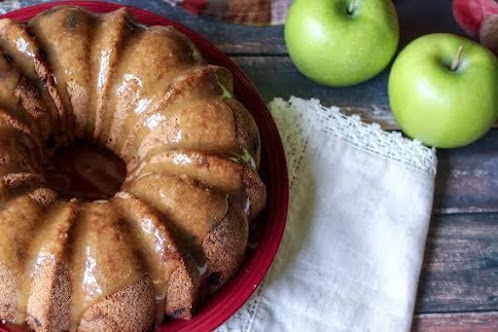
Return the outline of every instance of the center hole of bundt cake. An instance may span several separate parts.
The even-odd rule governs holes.
[[[68,147],[58,149],[56,152],[46,176],[49,185],[53,188],[62,196],[68,199],[75,198],[82,200],[90,201],[110,198],[119,190],[126,176],[126,167],[123,161],[113,153],[103,147],[93,143],[85,141],[78,141]]]

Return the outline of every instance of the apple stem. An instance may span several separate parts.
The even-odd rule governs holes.
[[[353,14],[354,8],[355,10],[356,0],[351,0],[350,4],[348,8],[348,13],[349,15]]]
[[[450,71],[456,71],[458,68],[460,64],[463,52],[465,47],[462,45],[460,45],[460,46],[457,53],[456,57],[453,62],[450,69],[452,70]]]

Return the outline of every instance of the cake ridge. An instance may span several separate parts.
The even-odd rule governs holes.
[[[74,202],[59,201],[53,203],[52,208],[47,211],[41,231],[32,240],[30,246],[33,262],[26,311],[26,321],[30,326],[38,331],[62,331],[71,329],[70,308],[72,298],[69,261],[71,253],[66,250],[70,248],[72,233],[78,213],[78,205]]]
[[[15,130],[11,134],[16,136],[20,140],[24,138],[32,143],[36,148],[34,152],[30,150],[33,163],[40,165],[42,157],[42,143],[40,138],[37,134],[37,129],[33,130],[20,119],[10,111],[0,106],[0,131]],[[1,139],[2,134],[0,134],[0,141]],[[21,138],[18,136],[21,135]]]
[[[91,105],[90,113],[93,113],[93,119],[94,128],[92,133],[89,133],[94,137],[99,137],[102,123],[103,110],[107,101],[106,98],[112,86],[112,81],[114,73],[114,68],[119,61],[123,48],[123,44],[134,31],[139,30],[139,26],[134,23],[133,19],[126,8],[121,8],[117,10],[103,15],[99,28],[101,33],[97,35],[96,43],[92,47],[92,62],[94,65],[100,63],[98,75],[94,77],[94,81],[95,89],[92,88],[95,98],[91,98],[95,101]],[[99,46],[108,48],[103,52],[99,52]],[[97,72],[94,67],[93,71]],[[95,111],[91,111],[92,107]]]
[[[235,153],[240,149],[235,130],[236,128],[233,114],[230,108],[219,98],[215,97],[205,101],[197,102],[192,101],[182,106],[177,107],[174,114],[170,117],[164,116],[160,113],[156,113],[157,117],[152,121],[144,126],[144,135],[140,137],[138,148],[135,154],[135,159],[130,165],[140,161],[155,151],[179,149],[201,151],[208,153],[220,152],[221,153]],[[193,128],[198,128],[197,132],[193,132]],[[153,115],[148,119],[152,119]]]
[[[0,74],[2,78],[2,82],[3,88],[0,92],[0,105],[4,114],[4,121],[7,114],[12,118],[17,118],[21,117],[24,121],[28,120],[29,124],[20,124],[19,120],[12,125],[16,125],[26,133],[33,129],[39,135],[40,129],[39,125],[43,124],[46,125],[45,119],[41,119],[45,113],[42,105],[35,104],[40,104],[36,97],[29,86],[27,80],[16,69],[9,66],[8,62],[4,55],[0,55]],[[20,110],[23,109],[25,114]],[[34,100],[35,105],[32,106]]]
[[[57,90],[62,99],[64,106],[74,117],[74,127],[68,130],[75,130],[75,137],[83,137],[87,124],[85,113],[88,106],[89,83],[91,79],[87,69],[89,58],[91,39],[90,29],[95,26],[97,19],[89,13],[76,7],[61,7],[60,9],[49,14],[36,16],[30,23],[30,27],[45,53],[45,58],[57,80]],[[52,31],[58,31],[57,35]]]
[[[141,254],[153,281],[155,292],[155,297],[158,306],[165,306],[157,309],[160,313],[169,315],[181,309],[185,312],[185,319],[189,316],[195,301],[192,293],[187,301],[177,298],[177,294],[170,294],[171,282],[176,270],[184,270],[181,276],[175,283],[184,290],[180,294],[188,294],[198,287],[198,277],[189,266],[193,264],[186,253],[179,247],[172,235],[168,226],[154,209],[134,195],[124,192],[119,192],[112,200],[121,212],[128,224],[141,248]]]
[[[39,222],[46,210],[46,206],[40,205],[32,196],[36,189],[34,190],[27,190],[14,196],[9,198],[5,208],[0,211],[0,229],[3,239],[0,245],[0,265],[4,265],[0,270],[0,280],[4,283],[8,280],[16,285],[20,290],[17,295],[7,288],[3,288],[3,292],[0,296],[0,315],[5,316],[5,309],[10,307],[12,312],[10,315],[13,320],[20,323],[24,322],[26,310],[27,292],[29,289],[26,285],[26,279],[30,277],[29,269],[32,264],[29,248],[29,240],[43,225]],[[19,214],[17,210],[19,207],[23,207],[24,213]],[[20,232],[28,236],[19,237],[16,232]]]
[[[15,173],[39,173],[41,166],[41,151],[37,147],[36,141],[22,130],[17,128],[14,121],[9,121],[2,123],[3,117],[0,115],[0,144],[4,145],[0,149],[0,175],[8,175],[8,171]],[[17,168],[15,172],[13,172],[13,168]]]
[[[180,173],[193,180],[203,182],[208,186],[225,193],[242,190],[242,178],[243,166],[238,162],[225,158],[220,155],[201,152],[193,150],[174,149],[172,150],[165,150],[147,155],[135,169],[129,171],[125,182],[130,182],[145,174],[153,172],[157,174],[173,175]]]
[[[66,133],[69,125],[70,114],[64,108],[55,86],[55,79],[48,68],[35,39],[31,35],[29,31],[29,27],[25,24],[14,21],[10,19],[2,19],[0,22],[0,48],[3,53],[17,70],[21,74],[28,79],[35,82],[38,81],[37,87],[45,104],[48,108],[51,114],[52,118],[57,119],[58,125],[53,126],[58,131],[54,134],[60,138]],[[69,121],[61,121],[66,118]]]
[[[131,129],[127,124],[129,119],[140,115],[149,105],[157,103],[162,96],[163,92],[175,78],[188,72],[192,67],[201,64],[199,59],[185,53],[193,53],[189,46],[185,47],[183,40],[169,27],[154,26],[143,31],[133,43],[128,43],[120,62],[115,71],[120,75],[113,78],[122,83],[118,85],[114,82],[115,90],[120,94],[120,98],[114,98],[114,103],[109,106],[116,109],[108,130],[103,130],[109,134],[99,139],[109,145],[111,149],[118,151],[122,145],[120,137],[126,137]],[[143,57],[152,57],[154,61],[142,66],[135,65],[143,61]]]
[[[71,263],[72,305],[71,322],[79,322],[88,308],[110,295],[138,281],[147,273],[135,248],[135,244],[128,229],[110,201],[100,202],[83,202],[79,204],[79,212],[77,217],[71,246],[72,252]]]
[[[214,72],[227,71],[224,68],[212,65],[194,66],[189,71],[178,77],[164,90],[163,96],[161,96],[157,103],[146,109],[140,114],[135,125],[124,142],[121,152],[124,156],[135,156],[141,147],[133,143],[140,142],[145,138],[139,135],[148,128],[147,122],[151,121],[151,117],[157,116],[154,122],[156,125],[163,121],[170,119],[174,114],[175,106],[177,106],[176,111],[178,111],[178,106],[175,104],[178,103],[180,98],[185,97],[182,93],[187,87],[191,86],[195,83],[205,83],[201,80],[213,78]],[[215,99],[218,95],[213,90],[211,98]],[[209,80],[207,85],[214,85]],[[212,90],[203,89],[210,92]],[[207,93],[205,90],[203,94]]]

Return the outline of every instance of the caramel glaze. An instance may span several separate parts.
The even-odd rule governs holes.
[[[259,132],[253,119],[245,107],[234,99],[231,73],[226,69],[207,64],[191,41],[172,27],[146,27],[138,25],[125,9],[97,15],[77,7],[59,6],[39,15],[25,25],[5,18],[0,21],[0,229],[0,319],[17,324],[27,323],[35,331],[143,331],[151,328],[158,317],[190,318],[200,297],[217,289],[236,272],[242,261],[247,246],[250,220],[260,212],[266,202],[266,189],[258,174],[260,147]],[[74,166],[85,180],[91,179],[103,196],[85,196],[55,185],[52,158],[56,150],[78,139],[85,139],[112,151],[126,163],[126,177],[120,188],[106,185],[116,172],[100,167],[97,176],[88,171],[92,163],[101,164],[99,157],[74,158]]]

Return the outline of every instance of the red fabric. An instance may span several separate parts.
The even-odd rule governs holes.
[[[285,19],[288,8],[292,0],[164,0],[173,5],[177,5],[192,13],[197,15],[235,23],[253,25],[268,25],[283,24]]]
[[[181,7],[197,15],[201,14],[203,10],[207,3],[207,0],[190,0],[183,2],[181,5]]]

